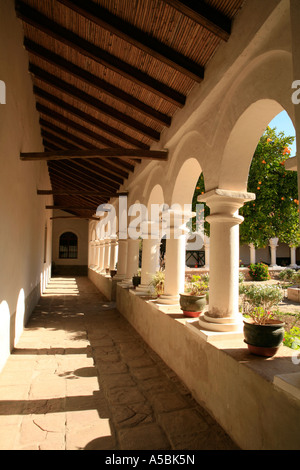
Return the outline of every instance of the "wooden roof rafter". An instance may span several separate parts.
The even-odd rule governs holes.
[[[24,23],[24,46],[28,53],[37,110],[40,116],[41,134],[45,152],[30,152],[19,156],[24,161],[46,160],[53,192],[53,206],[74,208],[74,215],[83,216],[82,208],[109,201],[118,191],[139,163],[146,160],[166,161],[168,157],[167,149],[156,153],[151,151],[152,143],[160,140],[161,132],[170,126],[175,112],[185,105],[186,98],[193,86],[203,80],[206,65],[220,44],[230,37],[232,21],[245,0],[142,0],[136,3],[128,0],[36,0],[15,0],[17,17]],[[66,187],[72,194],[62,194]]]
[[[73,48],[82,54],[99,63],[128,79],[169,101],[177,105],[183,105],[185,102],[185,97],[171,88],[151,77],[145,73],[123,61],[85,40],[71,31],[54,22],[38,11],[30,7],[21,0],[16,0],[16,8],[17,16],[25,22],[45,33],[67,46]]]

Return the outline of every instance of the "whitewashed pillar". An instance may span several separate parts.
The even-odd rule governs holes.
[[[127,266],[125,279],[122,281],[122,285],[129,287],[133,286],[132,285],[132,279],[133,275],[137,273],[139,266],[139,250],[140,240],[138,239],[133,239],[129,238],[128,241],[128,247]]]
[[[116,263],[117,249],[117,237],[116,235],[112,235],[110,238],[110,252],[109,269],[111,270],[115,270]]]
[[[172,210],[168,212],[169,216],[167,220],[166,233],[166,251],[165,274],[164,294],[160,296],[159,303],[166,304],[179,304],[179,293],[184,292],[185,276],[186,238],[188,230],[184,221],[184,212],[182,211],[177,212]],[[192,216],[192,212],[188,215]]]
[[[256,262],[256,251],[255,247],[253,243],[251,243],[249,244],[250,252],[250,264],[255,264]]]
[[[294,269],[298,267],[296,261],[296,247],[292,247],[294,246],[290,247],[291,262],[290,267]]]
[[[255,199],[255,195],[251,193],[245,193],[220,189],[216,189],[198,197],[198,201],[205,201],[210,208],[210,214],[206,219],[210,224],[210,257],[209,306],[208,311],[200,316],[199,321],[201,328],[215,331],[240,331],[242,327],[242,318],[239,312],[239,224],[243,222],[243,217],[238,214],[239,209],[246,202]]]
[[[275,267],[277,266],[276,259],[276,254],[278,243],[278,239],[279,238],[275,237],[269,240],[269,244],[271,251],[271,260],[270,267]]]
[[[149,286],[152,280],[153,276],[159,268],[159,254],[160,240],[156,234],[151,232],[152,223],[148,221],[144,221],[142,224],[142,237],[143,241],[142,250],[141,280],[141,284],[135,289],[134,293],[137,295],[148,295],[150,290]]]
[[[114,277],[114,281],[115,280],[121,281],[126,277],[127,261],[128,239],[120,239],[119,237],[118,244],[118,254],[117,269],[117,273]]]
[[[209,269],[210,259],[210,239],[209,237],[205,235],[204,237],[204,241],[205,257],[205,263],[204,268]]]
[[[109,269],[110,261],[110,240],[109,238],[105,238],[104,241],[104,262],[103,269],[104,267],[104,272],[106,272],[106,269]]]

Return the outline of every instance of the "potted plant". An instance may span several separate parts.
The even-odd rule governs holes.
[[[256,286],[254,285],[244,291],[245,300],[248,304],[247,313],[248,318],[244,318],[244,340],[247,345],[250,352],[256,355],[268,357],[274,356],[282,343],[284,335],[284,322],[275,318],[271,308],[279,303],[283,296],[282,289],[275,286]]]
[[[141,280],[141,270],[139,269],[137,273],[133,275],[132,279],[132,283],[135,289],[139,284],[140,286]]]
[[[153,287],[158,297],[164,293],[164,292],[165,272],[162,270],[158,270],[152,278],[151,283],[150,281],[150,286]]]
[[[208,288],[208,283],[199,276],[194,275],[189,282],[185,283],[185,289],[184,293],[180,293],[180,306],[184,316],[190,317],[194,318],[199,316],[202,312],[205,307],[207,302]]]

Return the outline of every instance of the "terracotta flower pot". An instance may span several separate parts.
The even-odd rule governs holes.
[[[194,318],[198,317],[205,307],[206,305],[206,294],[200,295],[202,296],[198,296],[187,294],[180,294],[180,306],[182,311],[185,316]]]
[[[256,324],[250,319],[244,319],[244,340],[247,345],[250,352],[257,355],[268,357],[274,356],[282,343],[284,335],[284,323],[277,320],[268,320],[267,324],[261,325]]]

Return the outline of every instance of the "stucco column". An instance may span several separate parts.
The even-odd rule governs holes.
[[[114,271],[116,263],[117,247],[117,237],[114,235],[113,234],[110,238],[110,252],[109,269]]]
[[[99,265],[99,258],[100,244],[99,240],[96,240],[95,243],[95,265],[94,267],[97,272]]]
[[[144,221],[142,224],[142,237],[143,241],[142,248],[142,254],[141,277],[141,284],[135,289],[134,293],[137,295],[148,295],[150,289],[149,285],[152,280],[153,276],[159,268],[159,255],[160,239],[155,237],[157,235],[151,232],[151,228],[152,224],[148,221]]]
[[[184,292],[185,274],[186,244],[186,237],[188,230],[183,220],[184,212],[182,211],[177,212],[172,210],[168,212],[170,216],[167,221],[166,232],[166,251],[165,274],[164,294],[160,296],[159,303],[166,304],[175,305],[179,303],[179,293]]]
[[[210,259],[210,238],[208,236],[204,236],[204,240],[205,258],[205,263],[204,268],[209,269]]]
[[[102,238],[99,242],[99,247],[98,262],[98,266],[97,270],[99,273],[103,270],[104,256],[104,241]]]
[[[118,280],[120,281],[124,279],[126,275],[127,263],[128,239],[119,239],[118,242],[118,253],[117,270],[117,274],[114,276],[114,280]]]
[[[92,239],[89,244],[89,267],[92,268],[93,266],[93,259],[94,249],[94,245],[93,247],[94,242]]]
[[[276,259],[276,254],[278,243],[278,239],[279,238],[275,237],[269,240],[269,244],[271,251],[271,260],[270,267],[275,267],[277,266]]]
[[[125,279],[122,281],[122,285],[126,286],[127,287],[131,287],[132,285],[132,279],[133,275],[137,273],[139,266],[139,250],[140,240],[138,239],[133,239],[129,238],[128,241],[128,245],[127,266]]]
[[[291,261],[290,268],[296,268],[298,267],[296,261],[296,247],[290,247]]]
[[[250,252],[250,264],[255,264],[256,260],[256,251],[255,247],[253,243],[251,243],[249,244]]]
[[[210,209],[210,214],[206,219],[210,224],[210,265],[209,288],[209,306],[208,311],[201,315],[199,319],[200,326],[204,329],[215,331],[241,331],[242,319],[239,310],[239,225],[245,220],[238,213],[239,208],[246,202],[255,199],[255,195],[250,193],[218,189],[215,189],[199,197],[198,200],[206,202]]]
[[[109,268],[110,260],[110,240],[109,238],[105,238],[104,241],[104,261],[103,268],[105,273],[107,271],[105,270]]]

